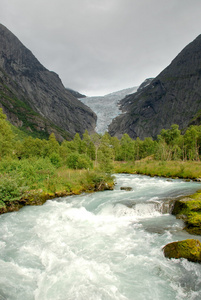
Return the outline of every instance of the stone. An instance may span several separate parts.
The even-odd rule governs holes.
[[[131,191],[132,191],[132,187],[121,187],[120,190]]]
[[[163,249],[163,250],[165,257],[169,258],[169,259],[173,258],[175,259],[184,258],[190,261],[195,262],[201,263],[201,244],[199,240],[191,239],[186,239],[188,240],[179,241],[170,243],[166,245]]]
[[[185,227],[184,229],[191,234],[197,235],[201,235],[201,193],[199,192],[187,197],[184,197],[175,201],[172,212],[173,215],[176,215],[176,218],[181,219],[183,219],[185,223]]]

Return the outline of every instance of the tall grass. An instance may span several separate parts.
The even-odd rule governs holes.
[[[193,161],[161,161],[149,160],[145,161],[141,160],[143,161],[136,161],[135,163],[131,162],[115,162],[114,165],[114,171],[117,173],[135,173],[147,175],[152,176],[159,176],[176,178],[193,179],[200,178],[201,176],[201,162]]]
[[[26,198],[25,205],[27,200],[30,205],[29,199],[33,198],[31,203],[38,204],[41,202],[36,199],[45,198],[73,194],[80,194],[81,192],[99,190],[112,188],[113,184],[113,178],[109,175],[97,170],[87,170],[83,169],[77,170],[70,169],[65,166],[58,168],[53,164],[49,158],[32,158],[19,160],[17,159],[7,159],[9,158],[0,161],[0,208],[4,207],[12,202],[20,201]]]

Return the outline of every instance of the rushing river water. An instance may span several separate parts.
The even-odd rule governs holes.
[[[170,242],[193,237],[182,230],[184,223],[168,213],[171,198],[192,193],[201,188],[201,184],[193,182],[185,182],[181,180],[169,180],[136,175],[116,175],[117,183],[114,190],[50,200],[42,206],[35,206],[26,207],[17,212],[0,215],[0,300],[113,300],[184,299],[201,299],[201,265],[184,260],[169,260],[164,257],[161,247]],[[130,186],[134,190],[130,191],[120,190],[120,186]]]

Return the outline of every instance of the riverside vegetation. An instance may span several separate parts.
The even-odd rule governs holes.
[[[114,183],[111,173],[116,172],[139,173],[154,176],[154,175],[170,177],[175,177],[195,179],[201,177],[200,159],[201,155],[201,126],[192,126],[182,135],[177,125],[172,125],[170,129],[162,130],[156,141],[149,137],[141,141],[138,137],[135,141],[125,133],[120,140],[115,137],[111,137],[107,132],[103,135],[94,134],[90,136],[86,130],[81,139],[77,133],[72,141],[65,140],[60,144],[52,133],[48,140],[31,137],[10,124],[0,109],[0,213],[18,209],[24,205],[37,204],[43,203],[48,199],[59,196],[78,194],[85,191],[112,189]]]

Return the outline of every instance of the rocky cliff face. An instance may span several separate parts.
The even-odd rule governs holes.
[[[194,41],[184,48],[181,52],[164,71],[163,71],[146,86],[140,89],[135,93],[127,97],[121,101],[121,109],[125,112],[115,119],[109,127],[109,131],[111,135],[121,137],[123,133],[127,133],[133,138],[140,137],[142,139],[149,136],[155,138],[163,128],[167,129],[173,124],[178,124],[181,129],[185,129],[195,118],[198,123],[201,107],[201,34]]]
[[[57,132],[60,136],[66,133],[66,136],[73,137],[76,132],[82,134],[86,129],[92,134],[96,125],[96,116],[94,112],[74,97],[71,93],[66,90],[57,74],[53,72],[48,71],[34,56],[7,28],[0,24],[0,103],[9,119],[14,125],[23,126],[25,118],[27,120],[27,112],[30,114],[29,120],[32,127],[38,130]],[[36,123],[34,125],[32,121]]]

